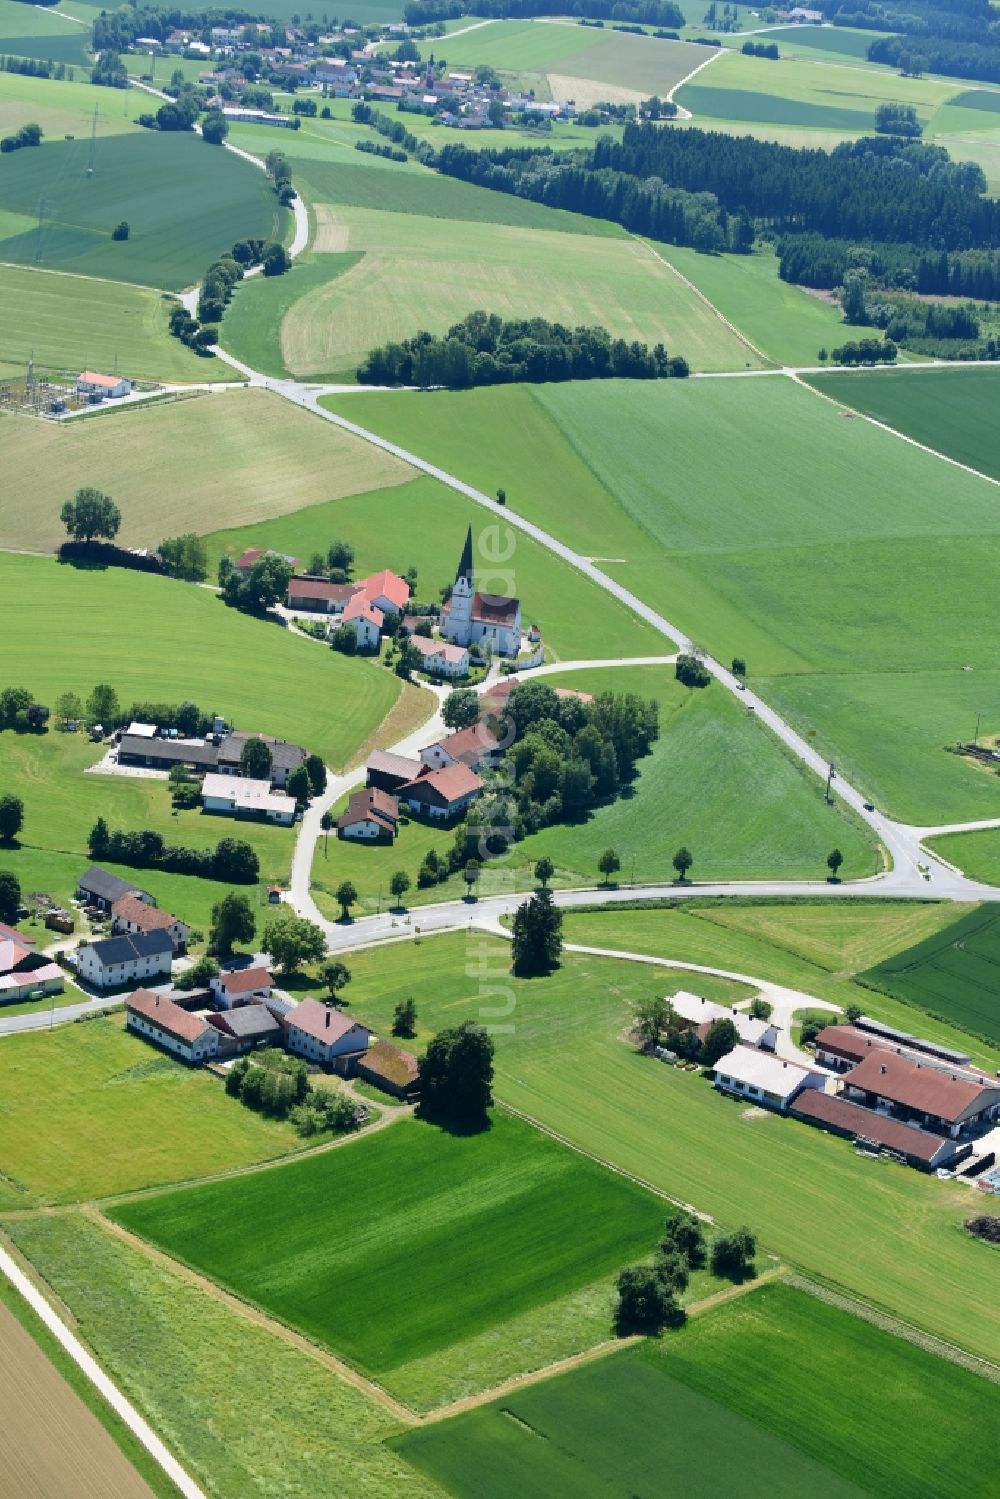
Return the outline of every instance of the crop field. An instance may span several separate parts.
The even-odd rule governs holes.
[[[52,704],[60,693],[71,688],[85,698],[97,680],[111,682],[124,705],[137,699],[173,702],[189,698],[228,717],[234,724],[298,742],[321,754],[332,768],[346,763],[387,714],[398,696],[398,679],[367,661],[347,658],[226,607],[207,590],[156,576],[120,570],[81,570],[36,557],[9,555],[0,558],[0,634],[10,659],[18,661],[18,674],[40,701]],[[121,650],[123,623],[127,621],[129,649]],[[30,612],[22,605],[30,597]]]
[[[678,1489],[698,1496],[814,1493],[826,1499],[876,1493],[888,1499],[956,1499],[982,1485],[987,1458],[980,1439],[981,1423],[990,1423],[996,1393],[987,1381],[784,1284],[767,1285],[688,1323],[683,1330],[504,1397],[501,1401],[391,1440],[397,1452],[460,1499],[488,1499],[517,1493],[531,1499],[566,1493],[614,1499]],[[878,1370],[857,1435],[844,1441],[843,1415],[860,1368]]]
[[[1000,905],[985,904],[915,946],[895,954],[861,975],[866,981],[911,1004],[984,1037],[997,1046],[1000,1039]]]
[[[349,1493],[357,1499],[383,1499],[404,1489],[411,1499],[445,1499],[442,1489],[412,1471],[382,1440],[399,1429],[392,1417],[379,1405],[304,1352],[79,1214],[22,1218],[3,1225],[68,1310],[104,1368],[135,1404],[211,1499],[244,1499],[249,1492],[268,1499],[309,1499],[318,1494]]]
[[[88,174],[91,143],[86,139],[47,141],[39,148],[9,155],[0,184],[0,208],[33,217],[33,227],[0,239],[0,261],[34,264],[175,290],[195,281],[209,263],[238,238],[283,239],[289,212],[279,206],[264,172],[230,153],[208,147],[193,134],[146,132],[110,136],[98,143],[92,176]],[[113,226],[126,217],[132,230],[128,242],[111,240]]]
[[[82,484],[96,485],[113,496],[122,512],[120,544],[156,546],[166,537],[223,525],[247,525],[303,506],[403,483],[413,472],[406,464],[268,393],[252,390],[235,390],[131,408],[56,424],[12,414],[1,415],[6,482],[0,494],[0,546],[52,549],[66,537],[58,517],[63,503]],[[177,461],[195,453],[198,461],[185,465],[182,483]]]
[[[77,374],[84,368],[118,368],[134,379],[167,382],[226,380],[230,372],[215,359],[200,358],[167,332],[170,303],[157,293],[140,287],[4,265],[0,267],[0,357],[7,363],[21,363],[33,356],[37,367]]]
[[[362,252],[363,259],[341,275],[335,261],[332,280],[295,301],[281,323],[281,356],[288,369],[301,376],[353,374],[364,355],[376,345],[409,337],[424,329],[438,334],[477,308],[506,317],[544,316],[568,325],[603,324],[615,336],[667,345],[669,352],[683,354],[694,369],[742,368],[746,362],[759,363],[736,338],[640,241],[566,234],[339,207],[333,212],[345,251]]]
[[[849,1145],[784,1116],[746,1117],[740,1103],[723,1098],[703,1078],[639,1056],[621,1037],[634,1002],[651,993],[703,988],[699,976],[678,971],[655,975],[644,965],[565,952],[558,972],[543,980],[517,981],[508,976],[509,946],[482,936],[471,948],[465,934],[352,955],[351,1010],[377,1029],[386,1026],[399,999],[415,998],[420,1039],[474,1012],[496,1029],[496,1096],[591,1152],[729,1224],[749,1223],[781,1259],[844,1287],[924,1329],[992,1358],[1000,1332],[1000,1269],[971,1238],[955,1231],[969,1209],[968,1190],[904,1168],[862,1159]],[[564,939],[635,951],[665,950],[672,959],[712,964],[796,986],[837,1002],[857,1001],[869,1012],[929,1035],[935,1027],[912,1010],[791,957],[781,947],[679,911],[661,910],[566,916]],[[659,949],[639,939],[644,921],[662,935]],[[939,1024],[935,1030],[960,1047],[962,1034]],[[872,1223],[903,1227],[873,1233]]]
[[[9,1037],[0,1051],[4,1124],[0,1161],[0,1212],[78,1201],[180,1180],[278,1157],[301,1147],[293,1129],[242,1107],[226,1096],[220,1080],[203,1071],[190,1069],[124,1030],[122,1019],[98,1018],[83,1024]],[[44,1096],[46,1127],[39,1128],[38,1106]]]
[[[597,884],[599,855],[610,846],[618,852],[624,882],[673,880],[672,855],[683,842],[695,853],[694,879],[826,878],[825,856],[836,843],[845,855],[844,878],[876,872],[876,859],[861,829],[823,801],[821,784],[805,777],[768,736],[727,694],[687,689],[675,681],[673,667],[636,667],[578,671],[544,679],[550,684],[591,692],[632,692],[657,699],[661,706],[661,735],[650,756],[640,761],[632,793],[596,810],[585,820],[549,827],[515,844],[499,865],[521,890],[534,889],[533,866],[546,855],[556,866],[555,887]],[[454,834],[411,821],[391,846],[364,846],[350,840],[332,840],[328,849],[317,845],[313,880],[327,892],[329,915],[338,914],[331,894],[345,877],[356,883],[364,908],[386,907],[390,877],[401,867],[411,876],[407,905],[459,898],[467,891],[460,873],[443,885],[417,889],[417,871],[429,847],[447,855]],[[685,798],[677,799],[677,786],[685,786]]]
[[[56,80],[35,78],[7,72],[0,73],[0,128],[5,134],[30,121],[42,126],[44,140],[51,141],[70,135],[84,139],[88,147],[97,108],[96,133],[100,143],[106,135],[137,134],[142,130],[134,122],[134,100],[121,90],[95,89],[87,80],[87,71],[81,70],[76,79]],[[5,10],[31,21],[36,17],[47,18],[52,12],[23,4],[23,0],[5,0]],[[37,220],[37,199],[28,211]],[[74,34],[87,35],[80,27],[74,27]]]
[[[277,278],[256,277],[239,285],[221,326],[221,344],[227,351],[253,368],[281,378],[289,374],[282,359],[281,332],[283,322],[292,305],[315,289],[328,289],[333,280],[354,266],[360,256],[349,253],[314,253],[297,259],[288,273]]]
[[[271,547],[307,559],[341,536],[356,548],[356,577],[386,566],[404,576],[411,566],[418,570],[415,597],[425,600],[438,597],[439,589],[452,581],[466,530],[471,523],[477,539],[489,522],[482,508],[430,478],[424,477],[368,495],[316,505],[280,519],[206,537],[211,555],[237,555],[248,546]],[[522,599],[525,616],[538,623],[547,644],[564,660],[657,654],[663,653],[663,638],[616,601],[529,538],[514,532],[514,555],[492,579],[480,572],[479,585],[499,592],[513,589]],[[346,414],[367,424],[370,404],[380,397],[349,396]],[[502,466],[496,471],[489,490],[505,480]],[[334,397],[328,404],[342,412],[346,408]]]
[[[1000,433],[993,418],[1000,398],[1000,370],[987,366],[977,369],[931,370],[881,377],[872,373],[818,375],[806,377],[809,383],[838,402],[869,415],[945,455],[1000,480]]]
[[[647,1252],[663,1220],[663,1205],[644,1190],[609,1173],[507,1115],[497,1113],[483,1132],[457,1136],[411,1119],[358,1143],[272,1171],[121,1204],[112,1218],[329,1346],[391,1385],[394,1370],[606,1275],[634,1255]],[[234,1228],[238,1222],[254,1222],[253,1242]],[[397,1187],[405,1176],[405,1201]]]
[[[90,35],[88,29],[67,18],[58,11],[15,3],[15,0],[0,0],[0,55],[36,58],[86,67],[89,63],[88,50]]]
[[[878,66],[867,62],[867,55],[870,44],[888,34],[872,30],[857,30],[840,26],[794,26],[769,28],[765,37],[756,39],[778,44],[781,56],[797,57],[819,61],[853,59],[874,70]],[[729,39],[723,38],[724,45],[730,44],[738,49],[743,43],[738,32]]]

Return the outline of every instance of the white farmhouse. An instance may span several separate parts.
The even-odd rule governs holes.
[[[748,1046],[774,1051],[777,1042],[778,1028],[768,1020],[755,1019],[745,1012],[724,1006],[686,991],[680,991],[668,1000],[676,1016],[694,1025],[703,1040],[702,1027],[706,1030],[718,1020],[730,1020],[734,1026],[740,1041]]]
[[[157,930],[149,932],[131,932],[97,941],[80,947],[77,954],[77,965],[80,976],[98,988],[110,988],[160,976],[169,977],[175,947],[167,930]]]
[[[784,1112],[798,1093],[807,1088],[823,1090],[827,1080],[826,1074],[745,1045],[739,1045],[716,1062],[714,1082],[717,1088],[744,1098],[749,1102]]]
[[[340,1011],[310,999],[305,999],[285,1019],[288,1050],[309,1060],[329,1067],[339,1059],[362,1054],[368,1049],[372,1033],[361,1023],[353,1020]]]
[[[219,1048],[219,1032],[211,1026],[205,1018],[187,1012],[167,998],[140,987],[126,1001],[126,1024],[128,1030],[145,1038],[186,1061],[201,1062],[217,1055]]]
[[[296,801],[283,792],[273,791],[269,780],[238,777],[217,773],[209,773],[204,776],[201,793],[204,811],[244,818],[254,818],[288,826],[295,821]]]

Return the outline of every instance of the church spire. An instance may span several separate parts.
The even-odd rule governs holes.
[[[456,576],[456,584],[460,579],[465,578],[471,589],[473,583],[473,548],[472,529],[470,524],[467,534],[461,558]]]

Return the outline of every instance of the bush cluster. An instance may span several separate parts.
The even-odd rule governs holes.
[[[29,690],[21,687],[8,687],[0,690],[0,730],[11,729],[21,732],[42,732],[46,727],[50,714],[50,709],[45,705],[37,701]]]
[[[21,126],[15,134],[0,138],[0,153],[8,154],[24,147],[35,147],[40,145],[42,137],[42,129],[38,124],[30,123]]]
[[[149,829],[134,831],[109,829],[103,818],[98,818],[88,838],[89,855],[97,862],[108,861],[138,868],[154,868],[166,872],[191,875],[238,884],[255,884],[259,875],[259,860],[250,843],[230,837],[220,839],[213,850],[198,850],[166,844],[163,834]]]
[[[311,1136],[324,1131],[343,1133],[355,1129],[365,1120],[366,1111],[345,1095],[329,1089],[318,1089],[310,1084],[307,1064],[276,1049],[268,1048],[247,1057],[237,1059],[227,1073],[225,1086],[227,1094],[240,1100],[245,1106],[277,1119],[288,1119],[302,1136]]]

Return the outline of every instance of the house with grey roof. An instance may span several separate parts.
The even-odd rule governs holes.
[[[77,879],[77,897],[87,904],[109,911],[116,902],[126,896],[133,895],[151,906],[155,904],[152,896],[140,888],[135,882],[124,879],[94,864]]]
[[[226,1055],[239,1054],[265,1046],[281,1046],[283,1037],[282,1026],[265,1004],[252,1003],[207,1016],[208,1021],[220,1034],[220,1051]]]
[[[115,988],[150,979],[167,979],[170,975],[174,949],[169,931],[161,930],[127,933],[96,941],[80,947],[76,955],[78,972],[81,978],[101,989]]]

